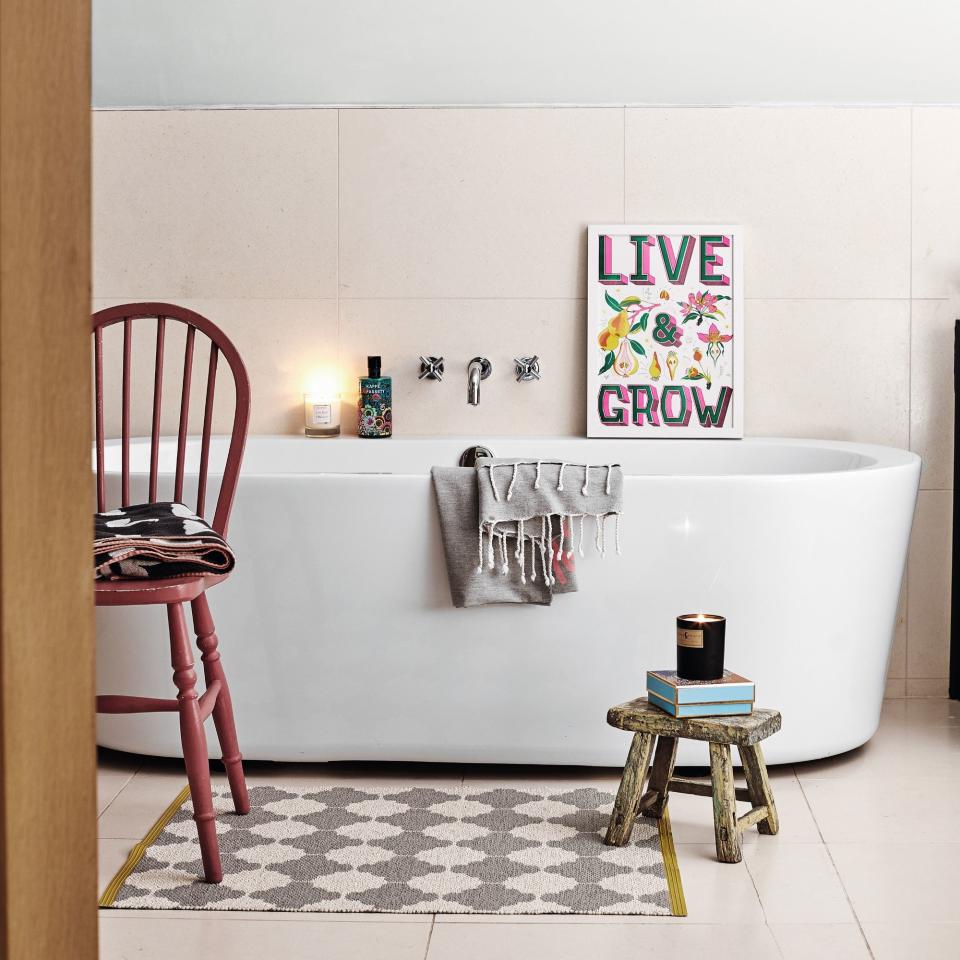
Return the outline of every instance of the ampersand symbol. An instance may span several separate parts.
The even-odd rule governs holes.
[[[668,313],[658,313],[654,320],[655,327],[652,333],[653,341],[665,346],[679,346],[682,339],[682,335],[674,319]]]

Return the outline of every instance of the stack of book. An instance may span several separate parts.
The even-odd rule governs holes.
[[[752,713],[755,696],[754,682],[725,669],[721,679],[705,681],[688,680],[678,677],[676,671],[658,670],[647,672],[648,701],[673,716],[680,718],[745,715]]]

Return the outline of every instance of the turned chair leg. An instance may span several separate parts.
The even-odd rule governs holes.
[[[182,603],[174,603],[167,606],[170,633],[173,679],[178,691],[177,699],[183,753],[201,851],[205,878],[210,884],[222,881],[222,869],[216,831],[207,748],[196,688],[196,675],[190,640]]]
[[[668,801],[669,781],[673,773],[677,749],[677,739],[660,735],[658,738],[648,784],[648,791],[654,794],[653,800],[641,810],[642,816],[657,819],[662,817]]]
[[[738,863],[742,858],[740,835],[737,823],[735,788],[730,744],[709,742],[709,746],[714,816],[716,851],[718,860],[727,863]]]
[[[248,814],[250,807],[235,724],[230,693],[218,648],[218,639],[205,594],[200,594],[191,604],[193,619],[207,687],[219,680],[220,688],[212,715],[221,748],[222,758],[227,774],[235,809],[238,814]]]
[[[606,845],[621,846],[628,841],[636,818],[644,781],[646,777],[652,745],[653,735],[639,732],[634,734],[605,839]]]
[[[739,751],[750,799],[753,806],[767,806],[767,817],[757,823],[758,830],[761,834],[774,835],[778,833],[779,827],[778,816],[764,758],[760,744],[749,746],[740,746]]]

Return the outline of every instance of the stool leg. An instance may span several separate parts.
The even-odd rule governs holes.
[[[760,834],[773,835],[778,834],[779,826],[778,816],[764,758],[760,744],[749,746],[740,746],[739,751],[752,806],[767,806],[768,816],[757,824]]]
[[[731,750],[729,744],[709,742],[709,746],[713,799],[716,851],[718,860],[727,863],[736,863],[742,860],[740,837],[736,821],[736,803]]]
[[[647,771],[652,745],[653,735],[639,732],[634,734],[606,836],[604,841],[607,845],[622,846],[628,841],[636,818],[638,805]]]
[[[656,819],[661,819],[668,800],[669,782],[673,772],[677,750],[677,739],[660,735],[658,738],[647,789],[656,793],[656,797],[642,812],[643,816]]]

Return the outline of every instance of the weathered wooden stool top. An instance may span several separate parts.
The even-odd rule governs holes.
[[[657,707],[649,704],[647,698],[639,698],[610,708],[607,715],[607,723],[617,728],[630,731],[674,738],[682,738],[741,746],[748,746],[758,743],[781,729],[781,714],[777,710],[756,708],[751,715],[690,718],[676,718]]]

